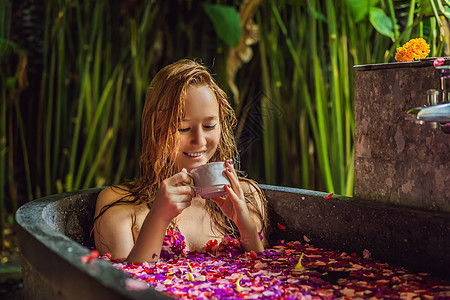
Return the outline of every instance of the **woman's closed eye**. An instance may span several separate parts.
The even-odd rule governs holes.
[[[212,130],[216,128],[217,124],[213,124],[215,125],[204,125],[203,127],[208,130]],[[181,132],[186,132],[190,130],[192,128],[188,127],[186,128],[179,128],[178,131]]]

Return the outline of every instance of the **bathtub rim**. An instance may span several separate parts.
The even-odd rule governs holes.
[[[126,279],[133,277],[112,266],[109,262],[99,259],[84,265],[81,261],[81,257],[91,253],[90,249],[81,245],[63,234],[55,230],[44,220],[43,215],[46,207],[66,198],[81,197],[86,194],[94,194],[100,192],[104,187],[80,190],[44,197],[31,201],[21,206],[16,213],[16,222],[22,259],[44,278],[44,282],[50,283],[53,288],[57,288],[56,293],[70,299],[98,299],[98,297],[107,295],[109,299],[173,299],[149,287],[142,291],[131,291],[126,288]],[[53,255],[56,260],[51,267],[41,258],[47,255]],[[71,280],[65,275],[73,273],[77,280]],[[65,254],[60,253],[61,248],[66,250]],[[27,286],[24,286],[26,295]],[[29,287],[34,289],[37,287]]]

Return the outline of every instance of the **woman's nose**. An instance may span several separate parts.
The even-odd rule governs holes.
[[[205,135],[203,129],[204,128],[199,128],[195,130],[194,129],[191,143],[193,144],[202,146],[206,144],[206,140]]]

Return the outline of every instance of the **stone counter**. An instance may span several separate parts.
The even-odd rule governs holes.
[[[442,133],[440,130],[431,128],[428,124],[420,125],[406,119],[406,112],[412,108],[426,105],[426,90],[440,88],[439,73],[433,66],[433,60],[413,62],[355,66],[355,169],[354,196],[363,199],[395,205],[435,211],[450,212],[450,135]]]

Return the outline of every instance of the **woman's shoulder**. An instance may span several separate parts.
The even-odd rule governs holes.
[[[102,215],[105,213],[111,215],[121,214],[126,215],[130,215],[133,217],[149,209],[145,203],[137,203],[135,196],[131,193],[129,187],[122,185],[115,185],[107,187],[100,192],[97,198],[95,212],[95,216]]]
[[[101,206],[101,207],[109,205],[120,200],[132,201],[134,197],[131,195],[129,190],[126,186],[120,185],[115,185],[104,188],[101,192],[100,192],[97,198],[97,206]]]
[[[111,186],[103,189],[97,197],[94,219],[94,224],[93,229],[96,248],[102,253],[111,253],[116,257],[123,257],[127,255],[131,249],[129,246],[133,240],[133,227],[137,212],[138,207],[133,204],[133,200],[128,189],[124,186]]]

